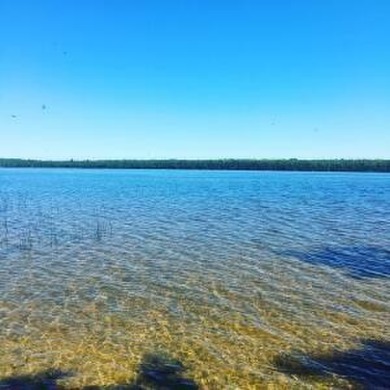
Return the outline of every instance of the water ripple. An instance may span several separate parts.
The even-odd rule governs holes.
[[[67,387],[105,386],[136,383],[141,376],[144,356],[168,355],[185,365],[188,383],[201,388],[266,388],[271,385],[281,388],[343,387],[352,384],[382,383],[382,369],[389,361],[371,354],[364,368],[348,357],[364,351],[379,339],[386,346],[390,337],[387,325],[390,319],[390,240],[390,176],[378,174],[345,174],[238,172],[37,170],[0,170],[0,340],[3,352],[0,358],[0,386],[6,386],[14,378],[36,381],[54,368],[73,374],[55,377],[55,383]],[[328,367],[320,372],[303,366],[306,359]],[[166,381],[166,366],[155,376]]]

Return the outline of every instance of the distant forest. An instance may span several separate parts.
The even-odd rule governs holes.
[[[312,160],[290,159],[227,159],[193,160],[176,159],[160,160],[80,160],[55,161],[23,159],[14,159],[0,158],[0,167],[19,168],[83,168],[106,169],[175,169],[198,170],[257,170],[262,171],[266,170],[273,171],[334,171],[339,172],[343,171],[350,172],[390,172],[390,160],[378,159],[332,159]]]

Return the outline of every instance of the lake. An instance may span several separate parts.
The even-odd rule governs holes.
[[[159,382],[177,388],[225,389],[347,387],[352,385],[385,389],[390,380],[390,175],[364,173],[325,173],[140,170],[0,169],[0,387],[42,380],[66,387],[138,385],[147,387]]]

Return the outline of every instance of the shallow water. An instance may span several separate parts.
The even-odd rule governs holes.
[[[383,386],[390,381],[390,330],[390,174],[173,171],[121,170],[1,169],[0,174],[0,385],[19,378],[42,378],[49,369],[67,374],[56,379],[57,384],[68,387],[135,383],[148,356],[167,356],[184,367],[182,375],[200,388],[304,388],[336,386]]]

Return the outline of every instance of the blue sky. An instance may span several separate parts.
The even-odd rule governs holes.
[[[147,0],[0,0],[0,156],[49,159],[126,158],[390,158],[390,0],[273,0],[241,1]]]

